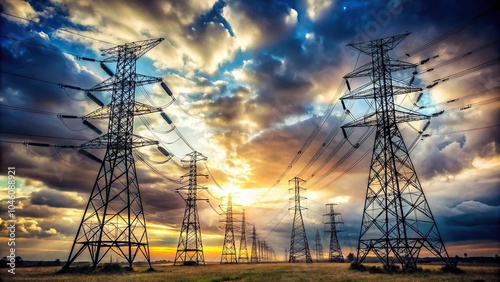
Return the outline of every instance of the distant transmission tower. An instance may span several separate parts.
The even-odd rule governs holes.
[[[316,260],[317,262],[321,262],[323,259],[323,248],[321,240],[321,237],[319,233],[319,231],[318,229],[316,235],[315,240],[315,244],[316,256]]]
[[[228,201],[226,213],[226,220],[222,222],[226,222],[225,230],[225,234],[222,251],[221,260],[220,264],[238,263],[237,258],[235,243],[233,223],[233,211],[232,196],[231,192],[228,196]]]
[[[245,216],[245,212],[243,209],[242,218],[241,236],[240,241],[239,252],[238,261],[242,263],[244,262],[248,263],[249,260],[248,255],[246,237],[246,225]]]
[[[450,260],[432,213],[419,181],[406,146],[396,123],[429,119],[428,116],[396,107],[394,101],[394,95],[404,94],[423,90],[416,87],[408,86],[392,79],[392,72],[410,68],[416,68],[416,65],[389,58],[388,52],[409,35],[409,33],[361,43],[350,43],[349,46],[371,56],[371,62],[360,67],[345,76],[345,79],[360,77],[370,77],[373,84],[371,89],[359,88],[345,95],[342,99],[374,99],[375,112],[342,126],[343,130],[350,127],[376,126],[376,133],[369,175],[368,185],[358,245],[357,264],[362,262],[371,251],[376,255],[386,268],[390,268],[394,263],[399,262],[404,270],[415,269],[421,248],[424,247],[450,267],[455,267]]]
[[[189,162],[189,172],[180,178],[188,177],[188,184],[175,190],[178,194],[180,190],[186,190],[186,197],[180,195],[186,203],[185,211],[179,238],[177,251],[175,256],[174,265],[194,265],[205,264],[204,257],[201,233],[197,205],[197,200],[207,200],[197,198],[197,194],[198,190],[207,189],[198,185],[197,178],[200,176],[208,177],[207,175],[197,174],[197,161],[204,161],[208,159],[199,152],[194,151],[186,156],[188,158],[181,160],[184,162]]]
[[[344,260],[342,253],[340,244],[336,233],[343,232],[336,226],[343,223],[341,217],[340,213],[336,213],[334,210],[334,206],[337,204],[326,204],[327,211],[328,213],[323,215],[327,217],[327,219],[324,223],[326,228],[325,233],[330,233],[330,239],[328,260],[331,262],[343,262]]]
[[[155,108],[135,101],[135,87],[161,81],[161,78],[147,76],[136,73],[136,61],[147,52],[164,40],[162,38],[129,43],[102,50],[102,55],[107,57],[101,62],[117,62],[116,74],[87,91],[112,91],[111,103],[91,113],[84,117],[84,124],[89,119],[109,119],[108,133],[86,143],[80,146],[81,149],[107,149],[75,238],[66,264],[63,269],[67,269],[83,252],[88,251],[94,270],[105,256],[113,253],[125,260],[130,267],[138,254],[142,254],[151,269],[150,254],[144,213],[132,149],[149,145],[158,144],[158,142],[133,134],[133,126],[134,116],[161,111],[161,108]],[[91,155],[83,150],[82,154]],[[93,159],[99,160],[92,154]]]
[[[256,233],[255,224],[253,224],[252,235],[252,244],[251,257],[250,262],[253,263],[257,263],[259,262],[258,257],[257,237]]]
[[[291,236],[290,253],[289,262],[299,262],[301,261],[309,263],[313,262],[311,257],[302,215],[302,209],[306,209],[301,207],[301,199],[306,199],[300,196],[300,192],[306,190],[300,185],[306,182],[298,177],[295,177],[288,182],[293,182],[294,188],[289,188],[294,190],[294,217]]]

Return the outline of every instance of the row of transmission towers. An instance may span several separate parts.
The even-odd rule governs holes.
[[[246,228],[247,224],[245,216],[245,212],[243,209],[241,220],[241,231],[239,250],[238,255],[236,250],[235,229],[234,223],[239,222],[239,220],[234,219],[232,192],[228,196],[227,204],[225,212],[226,216],[225,220],[221,220],[225,225],[224,239],[220,263],[223,264],[249,263],[268,262],[277,260],[274,250],[269,246],[265,240],[259,240],[255,228],[255,224],[252,225],[252,233],[251,235],[252,241],[250,257],[248,256],[248,252],[246,234]]]
[[[297,177],[295,177],[289,181],[290,191],[294,190],[294,196],[289,199],[294,201],[294,214],[291,237],[290,250],[288,262],[304,262],[309,263],[313,262],[310,251],[302,214],[302,210],[306,209],[301,202],[307,198],[301,195],[307,190],[304,186],[305,181]],[[334,211],[334,206],[337,204],[326,204],[327,210],[325,223],[325,233],[330,233],[329,240],[330,238],[328,261],[333,262],[344,262],[340,245],[337,234],[342,231],[337,227],[342,224],[341,214]],[[316,261],[323,261],[323,247],[321,241],[321,237],[318,229],[317,231],[315,239]]]
[[[387,269],[399,262],[404,270],[415,269],[422,246],[450,267],[455,267],[449,257],[397,124],[407,122],[430,119],[429,116],[398,107],[394,104],[394,96],[423,90],[418,87],[404,85],[392,79],[392,72],[416,67],[417,65],[391,59],[388,53],[406,37],[409,33],[360,43],[350,43],[349,46],[371,57],[371,61],[343,77],[347,80],[358,77],[370,77],[373,87],[369,89],[362,87],[349,92],[341,99],[373,99],[374,112],[344,125],[342,129],[353,127],[376,126],[376,132],[360,233],[358,242],[357,263],[362,263],[369,253],[374,253]],[[159,112],[161,108],[146,105],[135,101],[135,87],[162,81],[161,78],[147,76],[136,73],[136,60],[164,40],[160,38],[129,43],[102,50],[103,59],[101,63],[116,63],[116,73],[105,71],[112,76],[88,90],[61,84],[61,86],[86,91],[91,98],[91,91],[112,91],[111,102],[82,118],[88,127],[93,128],[88,120],[95,119],[108,119],[108,132],[80,146],[59,146],[59,148],[78,148],[83,155],[100,162],[100,167],[64,269],[68,269],[79,256],[87,252],[95,269],[105,256],[114,254],[122,258],[131,266],[138,254],[142,255],[151,268],[149,245],[145,217],[132,149],[150,145],[157,145],[159,142],[133,134],[134,116]],[[199,219],[196,206],[198,190],[205,189],[197,185],[196,162],[206,158],[194,151],[189,157],[188,185],[178,188],[177,192],[186,191],[184,197],[186,207],[175,260],[176,264],[199,264],[204,262]],[[301,203],[304,180],[296,177],[289,181],[293,184],[294,216],[291,235],[289,262],[305,261],[312,262],[303,219]],[[221,263],[238,263],[234,237],[232,201],[231,194],[228,198],[225,234]],[[254,248],[261,260],[268,257],[269,249],[264,242],[256,243],[253,233],[251,263],[254,258]],[[245,221],[243,216],[242,239],[240,245],[240,261],[249,261],[246,246]],[[102,161],[84,149],[107,149]],[[337,247],[331,244],[329,259],[339,257],[341,253],[331,251]],[[336,227],[330,225],[329,233],[337,235]],[[332,204],[330,217],[335,217]],[[63,118],[78,118],[72,115]]]

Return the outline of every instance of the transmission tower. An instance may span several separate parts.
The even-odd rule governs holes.
[[[246,237],[246,225],[245,216],[245,212],[243,209],[242,218],[241,237],[240,241],[239,252],[238,261],[240,262],[244,262],[248,263],[249,260],[248,255]]]
[[[345,80],[357,77],[370,77],[373,84],[371,90],[361,87],[345,95],[342,99],[374,99],[374,112],[342,126],[342,130],[351,127],[376,126],[376,131],[365,202],[358,245],[357,263],[362,263],[370,251],[374,253],[387,269],[391,267],[398,261],[404,270],[415,269],[420,250],[424,247],[450,267],[455,267],[450,260],[437,226],[410,158],[408,150],[398,128],[397,123],[429,119],[428,116],[395,106],[394,95],[404,94],[422,90],[421,88],[410,86],[392,79],[392,72],[416,67],[416,65],[389,58],[388,52],[410,34],[408,33],[362,43],[350,43],[349,46],[371,57],[371,62],[360,67],[345,76]]]
[[[238,263],[237,259],[235,243],[233,223],[233,211],[232,196],[231,192],[228,196],[228,201],[226,213],[226,220],[224,221],[226,224],[224,241],[222,251],[221,260],[220,264],[225,264]]]
[[[301,187],[301,184],[305,183],[305,181],[297,177],[295,177],[289,181],[289,184],[293,182],[294,188],[289,188],[294,190],[294,217],[292,229],[291,238],[290,253],[289,262],[297,262],[304,261],[308,263],[312,263],[312,259],[311,257],[302,215],[302,210],[306,208],[301,208],[301,199],[306,199],[305,197],[301,197],[300,194],[301,191],[305,191],[305,188]]]
[[[180,178],[188,177],[188,184],[175,190],[178,194],[180,190],[186,190],[186,197],[181,196],[186,203],[186,206],[183,221],[179,238],[177,251],[174,262],[174,265],[194,265],[205,264],[204,257],[201,233],[197,205],[197,200],[208,200],[197,198],[197,192],[207,188],[198,186],[197,179],[200,176],[208,177],[207,175],[199,174],[197,172],[197,161],[205,161],[208,159],[199,152],[194,151],[186,156],[187,157],[181,161],[189,163],[189,172]]]
[[[161,81],[161,78],[147,76],[136,73],[136,61],[147,52],[164,40],[162,38],[129,43],[102,50],[102,55],[107,57],[101,62],[117,62],[116,73],[111,77],[95,86],[87,91],[112,91],[111,103],[91,113],[84,117],[84,124],[89,119],[109,119],[108,133],[79,146],[82,149],[107,149],[100,168],[88,202],[72,246],[67,262],[62,270],[67,270],[70,266],[83,252],[88,251],[94,270],[106,255],[115,254],[125,260],[130,267],[138,254],[143,256],[151,269],[150,255],[145,216],[138,183],[132,149],[149,145],[158,144],[158,142],[133,134],[133,126],[134,116],[161,111],[161,108],[155,108],[135,101],[135,87]]]
[[[253,224],[252,235],[252,244],[251,257],[250,261],[251,263],[255,263],[259,262],[258,258],[257,241],[257,237],[256,233],[255,224]]]
[[[323,259],[323,248],[320,235],[319,232],[319,230],[318,229],[316,235],[315,239],[316,255],[316,260],[317,262],[321,262]]]
[[[337,204],[326,204],[327,211],[328,213],[323,215],[327,217],[327,219],[324,223],[327,228],[324,233],[330,233],[330,239],[328,260],[331,262],[343,262],[344,260],[342,253],[340,244],[336,233],[343,232],[336,226],[343,223],[341,218],[341,214],[334,211],[334,206]]]

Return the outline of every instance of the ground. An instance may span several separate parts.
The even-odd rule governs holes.
[[[205,281],[209,282],[224,281],[253,281],[257,282],[266,281],[357,281],[410,281],[414,282],[421,281],[500,281],[500,265],[486,266],[470,265],[460,266],[466,274],[452,274],[439,271],[441,266],[435,265],[422,265],[423,271],[419,273],[407,274],[379,274],[349,270],[349,263],[321,263],[305,264],[299,263],[295,264],[283,263],[263,263],[261,264],[245,264],[231,265],[209,264],[202,266],[188,266],[154,265],[156,272],[148,272],[146,267],[135,267],[134,272],[107,274],[57,274],[61,267],[35,267],[17,268],[15,277],[7,273],[5,268],[1,269],[0,281],[4,277],[6,281],[39,281],[104,282],[139,281]]]

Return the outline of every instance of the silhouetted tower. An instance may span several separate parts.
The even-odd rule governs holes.
[[[331,262],[343,262],[344,260],[342,253],[340,244],[338,238],[337,233],[342,232],[338,227],[338,225],[342,224],[341,214],[335,212],[334,207],[337,204],[326,204],[327,214],[323,214],[326,216],[325,225],[325,233],[329,233],[330,237],[329,250],[328,260]]]
[[[251,263],[255,263],[259,262],[258,257],[257,237],[256,233],[255,224],[253,224],[252,235],[252,244],[251,257],[250,261]]]
[[[198,199],[207,201],[207,199],[201,199],[197,198],[197,191],[206,189],[207,188],[199,186],[197,180],[199,176],[207,177],[209,176],[197,173],[197,161],[205,161],[208,159],[199,152],[194,151],[186,156],[182,161],[189,163],[189,172],[182,176],[181,179],[187,177],[188,181],[187,185],[176,189],[176,192],[182,197],[186,204],[184,216],[180,233],[177,250],[174,262],[174,265],[194,265],[205,264],[204,257],[200,225],[197,204]],[[186,191],[185,197],[179,193],[182,190]]]
[[[307,199],[304,197],[300,196],[300,192],[305,190],[302,185],[305,181],[297,177],[296,177],[289,181],[289,184],[293,182],[294,188],[289,188],[294,190],[294,217],[292,229],[291,238],[290,253],[289,262],[303,262],[312,263],[312,259],[310,253],[309,247],[301,211],[306,208],[301,207],[301,199]]]
[[[248,255],[246,237],[246,225],[245,216],[245,212],[243,209],[242,218],[241,237],[240,241],[239,252],[238,261],[241,262],[247,262],[247,264],[249,260]]]
[[[319,232],[319,230],[318,229],[316,235],[315,239],[315,243],[316,257],[316,261],[319,262],[323,260],[323,248],[320,235]]]
[[[237,263],[237,257],[235,243],[233,223],[233,213],[232,196],[231,192],[228,196],[228,201],[226,213],[226,220],[222,222],[226,223],[225,231],[225,235],[223,245],[221,259],[221,264]]]
[[[140,253],[151,267],[149,246],[143,207],[132,149],[149,145],[158,144],[158,142],[133,134],[134,116],[161,111],[161,109],[140,103],[135,101],[135,87],[161,81],[161,78],[147,76],[136,73],[136,61],[147,52],[164,40],[160,38],[129,43],[102,50],[102,55],[107,57],[101,63],[116,63],[116,71],[114,75],[87,91],[108,91],[112,92],[110,104],[102,107],[84,117],[84,124],[89,119],[109,119],[107,133],[78,147],[82,149],[107,149],[93,187],[66,264],[63,269],[67,269],[83,252],[88,251],[94,270],[105,256],[113,253],[125,260],[130,267],[137,256]]]
[[[394,95],[404,94],[422,90],[421,88],[410,86],[392,79],[392,72],[416,67],[416,65],[389,58],[388,52],[401,42],[409,33],[361,43],[350,43],[349,46],[371,57],[371,62],[360,67],[348,74],[343,78],[368,77],[372,80],[372,88],[361,87],[345,95],[342,99],[374,99],[374,112],[342,126],[343,130],[350,127],[376,126],[376,131],[360,234],[358,245],[357,263],[361,263],[372,251],[386,267],[390,267],[399,261],[403,269],[415,269],[420,249],[424,247],[450,267],[454,267],[450,260],[433,216],[412,163],[406,146],[396,123],[429,119],[428,116],[395,106]]]

